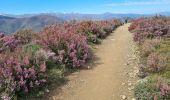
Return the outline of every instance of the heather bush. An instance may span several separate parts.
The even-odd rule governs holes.
[[[142,22],[144,19],[145,18],[138,18],[140,19],[133,20],[132,23],[128,29],[130,31],[136,30],[138,26],[138,24]]]
[[[96,31],[97,36],[100,38],[104,38],[110,34],[110,32],[111,34],[113,30],[122,24],[122,22],[118,20],[108,20],[106,21],[98,21],[94,22],[98,25],[99,28],[97,33]]]
[[[3,38],[5,36],[4,33],[0,33],[0,38]]]
[[[146,39],[140,47],[140,52],[142,57],[148,57],[149,55],[150,54],[156,50],[158,47],[159,49],[160,43],[160,39],[151,39],[153,40],[148,39],[147,40]]]
[[[159,77],[155,76],[156,77],[151,77],[143,79],[140,81],[138,83],[135,88],[135,96],[137,100],[169,100],[170,98],[170,85],[169,80]]]
[[[164,17],[160,17],[156,16],[158,17],[146,18],[139,19],[134,21],[129,28],[130,31],[136,30],[136,32],[134,32],[134,40],[140,42],[142,42],[145,38],[149,38],[162,37],[162,36],[165,37],[169,37],[170,28],[169,24],[170,26],[170,20],[168,18]]]
[[[121,25],[123,23],[119,20],[110,20],[108,21],[89,21],[73,22],[66,22],[63,24],[58,24],[50,26],[51,30],[52,29],[58,30],[58,32],[67,33],[69,32],[77,34],[81,34],[87,37],[88,42],[91,43],[98,44],[99,42],[100,44],[99,39],[103,39],[104,38],[110,33],[117,27]],[[47,28],[49,28],[48,26]]]
[[[80,34],[76,34],[71,32],[71,31],[67,33],[63,32],[61,33],[60,31],[58,34],[58,30],[54,29],[56,28],[51,28],[49,27],[40,32],[41,37],[39,41],[39,43],[48,49],[55,54],[52,58],[56,63],[63,66],[63,65],[69,68],[77,68],[81,66],[86,62],[89,57],[90,53],[89,52],[89,45],[88,47],[86,37]]]
[[[96,34],[98,33],[99,27],[96,25],[98,24],[96,24],[92,21],[85,21],[77,23],[75,27],[76,33],[81,34],[87,37],[88,42],[95,43],[97,44],[99,40],[98,39]]]
[[[46,65],[45,60],[47,59],[42,59],[42,57],[37,57],[31,54],[33,53],[22,49],[17,49],[15,52],[6,54],[1,54],[0,57],[0,75],[1,73],[0,82],[0,90],[1,99],[3,100],[7,100],[4,98],[8,98],[13,99],[11,98],[15,97],[15,93],[17,96],[19,92],[27,93],[34,88],[39,87],[41,87],[46,84],[47,80],[46,79]]]
[[[12,35],[8,36],[4,36],[0,38],[0,53],[7,51],[14,51],[14,50],[19,44],[19,40],[18,40]]]
[[[102,39],[109,35],[111,33],[112,33],[113,30],[120,25],[121,25],[121,22],[117,20],[112,20],[110,21],[84,21],[76,24],[75,30],[77,30],[77,32],[82,34],[86,36],[89,42],[95,43],[99,43],[99,39]]]
[[[145,32],[141,34],[140,30],[139,32],[134,33],[134,38],[133,36],[134,41],[139,43],[140,44],[144,42],[148,33],[149,32]]]
[[[16,39],[20,41],[21,44],[27,44],[31,42],[35,41],[36,37],[37,39],[37,34],[35,33],[30,29],[22,29],[24,30],[20,30],[13,34]]]
[[[35,34],[32,30],[26,29],[25,30],[21,30],[11,35],[8,35],[0,34],[0,53],[3,53],[7,51],[12,52],[16,49],[14,48],[20,47],[31,42],[35,42],[35,40],[37,37],[36,32]]]
[[[165,69],[167,64],[165,63],[167,63],[166,59],[167,58],[163,56],[160,54],[156,53],[152,53],[148,56],[147,61],[147,67],[149,71],[154,72],[159,72]]]

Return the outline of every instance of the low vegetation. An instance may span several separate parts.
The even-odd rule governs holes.
[[[145,79],[143,79],[138,83],[135,89],[135,95],[137,99],[138,100],[169,100],[170,98],[170,85],[169,81],[170,71],[169,72],[170,64],[170,60],[169,56],[170,52],[169,46],[170,48],[170,42],[169,38],[170,32],[170,18],[165,17],[161,16],[157,16],[155,17],[145,18],[141,18],[134,21],[133,22],[129,28],[130,31],[133,32],[134,36],[134,41],[138,43],[140,54],[140,62],[139,66],[140,68],[140,72],[139,76],[140,76]]]
[[[67,22],[62,24],[58,24],[47,27],[38,33],[34,33],[34,32],[28,29],[19,31],[10,35],[5,35],[1,33],[0,36],[0,98],[3,100],[15,100],[23,98],[28,99],[39,97],[43,95],[44,93],[49,92],[50,86],[59,85],[61,80],[63,81],[64,73],[71,70],[71,71],[82,67],[92,56],[91,51],[91,45],[100,43],[100,40],[103,39],[111,33],[114,29],[122,24],[120,20],[110,20],[108,21],[94,21],[72,22]]]

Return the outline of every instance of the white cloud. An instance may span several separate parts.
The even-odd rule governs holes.
[[[140,0],[142,1],[136,1],[134,2],[130,1],[119,3],[113,3],[103,5],[105,6],[128,6],[141,5],[155,5],[166,4],[170,4],[170,0],[146,0],[148,1],[144,0]]]

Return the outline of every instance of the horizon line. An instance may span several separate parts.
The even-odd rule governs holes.
[[[0,15],[29,15],[34,14],[32,15],[41,14],[87,14],[91,15],[94,14],[98,15],[103,14],[108,14],[106,13],[111,14],[132,14],[145,15],[159,14],[162,13],[170,13],[170,11],[163,11],[165,12],[161,12],[147,13],[134,13],[126,12],[128,13],[123,12],[125,13],[121,12],[120,13],[116,12],[110,12],[96,13],[87,13],[73,12],[41,12],[27,13],[12,13],[14,14],[10,13],[0,13]]]

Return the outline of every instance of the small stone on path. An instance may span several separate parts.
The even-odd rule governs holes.
[[[119,96],[124,100],[126,100],[128,98],[124,95]]]
[[[137,100],[134,98],[132,98],[132,100]]]

